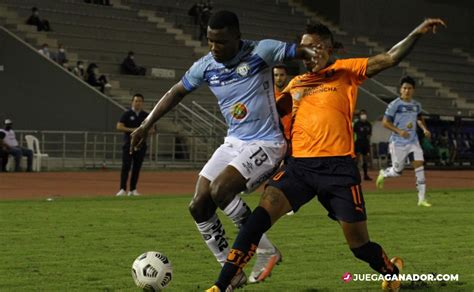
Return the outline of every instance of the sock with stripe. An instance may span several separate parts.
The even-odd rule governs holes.
[[[425,200],[426,186],[425,182],[425,178],[424,167],[422,166],[415,169],[416,180],[416,184],[418,191],[418,202]]]
[[[229,251],[229,245],[225,236],[225,231],[218,217],[215,213],[211,218],[206,221],[199,223],[196,222],[196,225],[204,240],[206,244],[217,260],[221,265],[224,265],[227,255]]]
[[[223,211],[232,221],[239,229],[243,226],[249,217],[251,213],[251,211],[247,204],[243,201],[239,195],[236,195],[235,197],[228,205]],[[261,239],[258,245],[258,252],[267,252],[271,253],[275,251],[275,249],[273,245],[265,234],[263,234]]]
[[[234,276],[241,271],[254,255],[256,251],[257,244],[259,243],[261,237],[271,226],[271,218],[267,211],[261,207],[257,207],[250,216],[247,222],[242,227],[230,252],[222,269],[216,284],[224,292]]]

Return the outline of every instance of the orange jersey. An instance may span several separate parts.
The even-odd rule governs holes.
[[[354,147],[352,121],[352,116],[356,105],[357,93],[357,87],[366,79],[367,57],[359,59],[351,59],[339,60],[319,72],[300,75],[295,77],[284,90],[279,103],[288,103],[284,100],[292,99],[293,106],[292,111],[293,124],[291,129],[292,157],[322,157],[354,155]]]
[[[275,97],[277,104],[277,108],[280,118],[281,123],[283,127],[283,133],[286,139],[289,140],[290,138],[291,129],[292,111],[292,106],[291,99],[284,100],[287,102],[278,102],[283,95],[283,92],[279,90],[275,85],[274,87]]]

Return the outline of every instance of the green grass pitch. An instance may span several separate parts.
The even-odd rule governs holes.
[[[142,252],[156,250],[166,254],[170,259],[174,268],[173,278],[167,291],[202,291],[211,286],[218,274],[220,268],[200,237],[187,208],[191,196],[169,197],[150,196],[126,198],[88,198],[18,201],[0,201],[0,291],[140,291],[134,285],[130,271],[133,260]],[[404,283],[402,287],[412,290],[443,291],[474,291],[474,205],[474,190],[430,192],[433,208],[416,207],[416,194],[405,192],[392,193],[387,191],[365,194],[369,228],[371,239],[381,244],[390,256],[397,255],[405,259],[406,273],[430,273],[459,274],[459,282],[413,283]],[[293,216],[284,216],[268,234],[283,253],[283,263],[276,267],[271,278],[260,284],[247,286],[241,291],[378,291],[381,287],[379,282],[355,282],[343,283],[341,277],[344,272],[365,274],[373,272],[366,264],[354,258],[346,245],[338,224],[328,219],[324,210],[314,199]],[[235,238],[237,229],[220,213],[231,243]],[[258,203],[258,195],[251,195],[244,198],[253,207]],[[252,261],[245,270],[251,270]]]

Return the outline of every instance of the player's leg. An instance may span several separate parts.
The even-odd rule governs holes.
[[[376,181],[376,185],[379,189],[383,188],[385,178],[397,177],[401,175],[405,165],[405,159],[409,153],[406,146],[397,146],[390,142],[389,150],[392,162],[392,166],[385,169],[381,169],[378,176]]]
[[[271,176],[285,154],[286,145],[281,143],[267,142],[244,143],[239,150],[239,155],[233,159],[230,163],[211,184],[211,194],[215,202],[234,223],[239,228],[244,224],[251,212],[249,207],[245,204],[237,193],[244,191],[251,191],[259,186]],[[264,234],[261,238],[257,251],[257,260],[249,277],[249,283],[255,283],[264,280],[267,275],[269,275],[275,264],[281,261],[281,255],[279,251]]]
[[[27,157],[27,171],[29,172],[33,171],[32,167],[33,163],[33,151],[30,149],[21,147],[22,155]]]
[[[129,152],[130,148],[127,144],[122,147],[122,163],[120,181],[120,189],[116,196],[121,196],[126,195],[127,185],[129,172],[131,167],[132,161],[132,156]]]
[[[412,149],[414,157],[414,161],[412,163],[415,172],[416,180],[416,185],[418,192],[418,206],[431,207],[431,204],[427,201],[425,197],[426,191],[426,185],[424,167],[424,161],[423,152],[420,145],[417,143],[412,145]]]
[[[222,269],[218,279],[215,284],[223,292],[229,285],[232,278],[239,273],[257,252],[257,247],[264,233],[281,217],[292,209],[290,204],[281,190],[271,186],[265,189],[258,207],[254,210],[240,230],[235,242],[228,256],[225,264]]]
[[[131,173],[130,184],[130,190],[129,195],[134,196],[140,195],[137,191],[137,185],[141,168],[146,154],[147,146],[143,145],[139,150],[133,153],[132,157],[133,157]]]
[[[369,264],[372,269],[384,275],[391,274],[398,274],[399,270],[388,260],[382,247],[375,242],[370,241],[366,221],[367,220],[364,197],[360,183],[361,179],[356,165],[349,157],[344,158],[332,158],[326,164],[328,169],[320,169],[321,173],[316,183],[318,184],[318,199],[328,212],[330,218],[339,222],[348,245],[355,257]]]
[[[283,166],[282,170],[276,173],[269,182],[260,200],[259,206],[252,213],[247,221],[241,229],[221,273],[217,282],[221,291],[224,291],[233,275],[237,274],[246,264],[256,252],[259,241],[265,232],[282,216],[292,209],[296,213],[300,207],[312,199],[315,192],[308,188],[308,184],[300,182],[302,176],[301,167],[295,166],[294,162],[291,158],[287,165]],[[265,270],[262,279],[269,275],[270,270]]]

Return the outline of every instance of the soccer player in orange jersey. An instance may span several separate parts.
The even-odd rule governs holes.
[[[293,99],[293,121],[291,134],[292,154],[287,163],[270,181],[257,207],[241,229],[216,282],[208,291],[225,291],[234,275],[242,270],[255,253],[260,237],[281,217],[291,210],[296,211],[316,196],[328,213],[329,217],[339,222],[349,247],[356,258],[366,262],[378,273],[391,276],[398,274],[404,263],[398,256],[389,260],[381,246],[370,240],[366,223],[367,219],[359,172],[353,159],[354,153],[352,115],[356,105],[357,88],[367,78],[398,64],[411,50],[419,38],[429,31],[435,32],[437,26],[446,24],[440,19],[426,19],[404,39],[386,52],[369,58],[334,60],[332,56],[334,45],[333,36],[327,27],[321,24],[309,25],[300,44],[318,48],[319,58],[303,62],[309,73],[295,77],[286,88],[280,100]],[[392,291],[397,291],[400,285],[400,281],[384,281],[382,288]]]
[[[288,69],[284,64],[280,64],[273,67],[273,71],[274,87],[275,98],[277,102],[283,96],[283,92],[288,82]],[[285,137],[288,141],[290,139],[291,119],[292,118],[291,111],[292,105],[290,99],[289,102],[282,102],[278,103],[278,107],[277,108]]]

